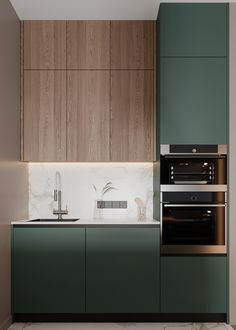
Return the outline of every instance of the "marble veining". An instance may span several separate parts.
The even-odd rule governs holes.
[[[151,329],[160,330],[211,330],[209,329],[222,330],[233,329],[232,327],[226,324],[222,323],[14,323],[8,330],[24,330],[22,329],[31,330],[120,330],[124,329],[129,330],[153,330]]]
[[[153,189],[153,163],[29,163],[29,218],[47,218],[52,217],[52,212],[54,207],[53,192],[55,188],[55,172],[60,172],[62,180],[62,207],[68,206],[69,215],[64,218],[77,218],[90,219],[94,217],[94,209],[96,204],[96,200],[100,198],[102,188],[109,182],[116,188],[106,193],[105,200],[128,200],[128,205],[127,209],[103,209],[103,219],[133,219],[138,217],[138,208],[134,198],[139,198],[146,201],[148,195]],[[150,198],[146,206],[146,218],[152,218],[153,208],[152,198]],[[94,186],[96,187],[97,191],[95,191]]]

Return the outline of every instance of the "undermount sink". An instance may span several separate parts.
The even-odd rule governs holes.
[[[27,222],[74,222],[80,220],[78,219],[57,219],[54,218],[50,219],[38,219],[30,220]]]

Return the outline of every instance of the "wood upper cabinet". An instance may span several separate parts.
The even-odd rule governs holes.
[[[67,21],[67,69],[110,69],[110,21]]]
[[[153,72],[148,70],[130,71],[122,71],[112,71],[111,76],[111,161],[154,161],[154,105],[154,95]]]
[[[25,21],[23,27],[24,25],[24,69],[66,69],[66,21]]]
[[[154,69],[154,33],[155,23],[152,21],[111,21],[111,69]]]
[[[109,71],[88,71],[67,71],[67,110],[68,114],[67,129],[67,161],[110,161],[110,151],[109,147],[110,141],[110,76]]]
[[[62,161],[66,160],[66,75],[65,71],[25,71],[24,76],[24,120],[23,124],[24,154],[24,161]]]
[[[154,36],[155,21],[24,21],[22,33],[22,80],[23,84],[22,93],[22,157],[24,161],[101,161],[155,161],[154,154]]]

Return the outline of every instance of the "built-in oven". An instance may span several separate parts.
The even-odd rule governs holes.
[[[225,145],[161,145],[161,184],[176,185],[225,185],[227,182],[227,151]]]
[[[161,253],[165,255],[172,254],[227,254],[227,248],[226,230],[227,224],[227,145],[161,145],[161,157],[160,161],[161,177],[160,215],[161,223]]]
[[[179,192],[174,191],[170,192],[161,192],[161,251],[162,255],[194,254],[227,254],[227,249],[226,225],[227,221],[227,207],[226,192],[223,191],[219,192],[203,191]]]

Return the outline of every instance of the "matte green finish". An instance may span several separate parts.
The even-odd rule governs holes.
[[[195,4],[180,3],[176,4],[171,3],[169,4],[161,4],[159,13],[160,25],[160,56],[180,56],[184,57],[191,56],[197,57],[204,56],[214,57],[221,56],[227,56],[227,12],[228,4],[205,4],[201,3]]]
[[[87,228],[86,234],[86,311],[90,313],[154,313],[159,312],[159,301],[160,297],[159,280],[159,264],[160,260],[159,241],[159,228],[103,228],[91,229]]]
[[[227,293],[227,257],[223,256],[215,256],[183,257],[161,257],[161,312],[166,313],[227,313],[227,304],[226,299]]]
[[[227,59],[223,58],[160,58],[160,143],[165,144],[221,144],[227,143]]]
[[[69,228],[65,227],[57,228],[47,228],[39,227],[35,228],[15,227],[13,234],[13,313],[74,313],[85,312],[85,229],[81,228]]]

